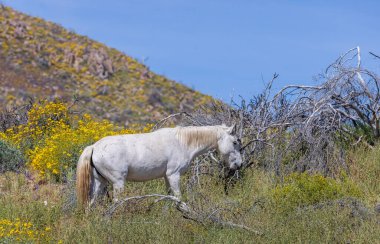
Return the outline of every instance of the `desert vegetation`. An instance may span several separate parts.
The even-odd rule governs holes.
[[[380,79],[377,74],[361,66],[360,48],[355,48],[340,56],[321,76],[317,86],[288,86],[274,93],[271,85],[277,79],[276,74],[263,92],[248,100],[236,101],[229,105],[217,101],[210,103],[193,112],[180,112],[158,120],[153,124],[132,124],[121,126],[108,120],[101,120],[81,111],[81,103],[56,99],[36,101],[2,111],[0,118],[1,131],[0,138],[0,241],[7,243],[19,242],[24,243],[120,243],[133,242],[156,243],[243,243],[262,242],[279,243],[300,242],[375,243],[380,241],[380,185],[379,104],[380,93],[378,86]],[[113,205],[107,197],[87,212],[77,208],[74,190],[74,174],[77,160],[84,147],[107,135],[148,132],[165,126],[184,125],[210,125],[223,123],[237,126],[235,131],[242,143],[243,169],[230,173],[221,163],[217,152],[213,151],[195,159],[187,175],[182,179],[183,201],[191,208],[191,212],[180,211],[174,200],[159,198],[166,193],[163,179],[142,183],[127,182],[121,204]]]

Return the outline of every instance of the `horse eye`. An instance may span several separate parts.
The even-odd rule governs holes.
[[[234,143],[232,144],[237,145],[241,145],[241,141],[242,140],[238,139],[232,142]]]

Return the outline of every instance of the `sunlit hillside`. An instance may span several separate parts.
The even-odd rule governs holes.
[[[0,14],[0,100],[3,105],[11,106],[15,104],[23,104],[32,98],[36,100],[40,98],[62,98],[68,102],[78,99],[78,110],[89,113],[98,118],[105,118],[122,125],[130,123],[152,121],[176,111],[188,111],[210,100],[210,98],[183,85],[151,72],[147,66],[119,51],[50,22],[23,14],[8,7],[1,6]]]

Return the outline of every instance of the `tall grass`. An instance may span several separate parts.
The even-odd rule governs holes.
[[[372,149],[364,148],[359,148],[350,152],[349,159],[349,177],[361,188],[365,195],[365,200],[368,204],[372,205],[380,202],[380,145]]]

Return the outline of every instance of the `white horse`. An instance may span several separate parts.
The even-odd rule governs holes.
[[[162,177],[164,177],[167,189],[173,192],[175,196],[180,197],[180,176],[187,171],[192,160],[196,157],[213,149],[217,149],[222,156],[223,160],[231,170],[235,170],[241,167],[242,161],[240,150],[240,142],[236,137],[232,135],[233,127],[228,127],[224,125],[213,126],[164,128],[150,133],[110,136],[103,138],[92,145],[85,148],[79,159],[77,167],[77,179],[76,177],[78,202],[82,205],[93,204],[95,200],[99,195],[104,194],[107,183],[111,183],[113,187],[113,193],[114,201],[117,201],[117,195],[123,188],[126,181],[146,181]]]

